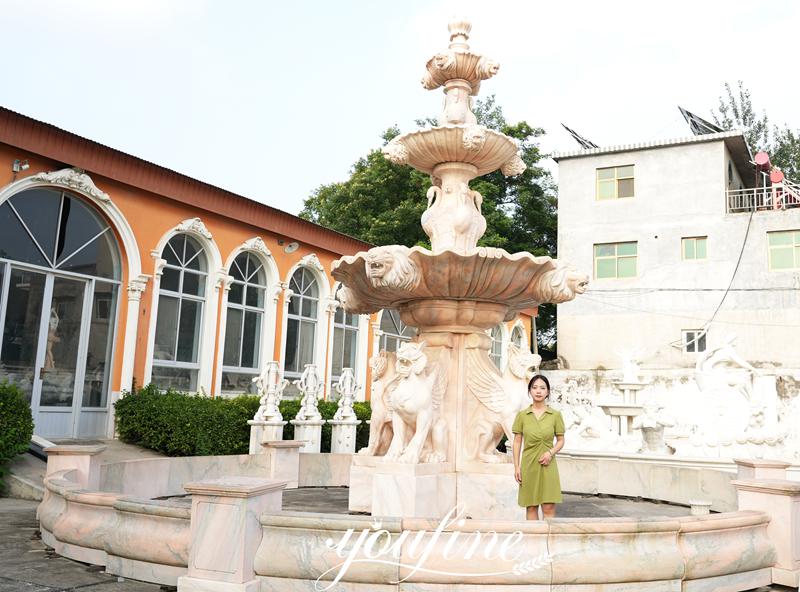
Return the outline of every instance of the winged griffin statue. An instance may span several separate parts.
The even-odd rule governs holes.
[[[506,371],[501,375],[484,350],[476,348],[467,350],[468,359],[467,388],[478,400],[479,404],[469,424],[466,448],[467,456],[472,459],[490,463],[508,462],[508,457],[495,449],[503,434],[513,441],[512,425],[517,413],[530,404],[527,388],[528,381],[533,374],[529,371],[541,365],[541,357],[511,344],[509,348],[509,361]]]
[[[442,402],[447,385],[447,378],[449,351],[443,347],[436,359],[429,359],[425,352],[426,342],[403,342],[396,353],[397,382],[389,393],[389,405],[392,417],[393,438],[385,457],[387,461],[406,463],[433,462],[444,462],[447,457],[447,423],[442,414]]]

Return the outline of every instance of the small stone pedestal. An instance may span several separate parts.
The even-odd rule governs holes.
[[[319,453],[321,444],[321,429],[326,420],[295,420],[290,422],[294,427],[294,436],[295,440],[301,440],[306,442],[304,446],[300,449],[300,452],[307,453]]]
[[[283,439],[283,428],[289,422],[283,421],[269,421],[249,420],[250,430],[249,454],[260,454],[265,452],[262,446],[263,443],[273,441],[279,441]]]
[[[633,432],[633,419],[642,413],[642,406],[634,404],[615,404],[609,403],[600,405],[607,414],[611,415],[612,429],[621,436],[624,437]]]
[[[99,489],[100,465],[97,456],[106,449],[106,445],[57,445],[44,448],[47,458],[46,475],[65,470],[75,470],[77,474],[76,483],[83,489],[95,491]]]
[[[621,381],[614,381],[615,386],[622,392],[623,400],[623,404],[628,405],[637,405],[637,393],[645,387],[648,383],[633,381],[627,381],[623,380]]]
[[[375,465],[372,482],[372,516],[385,516],[411,518],[442,518],[456,506],[456,474],[452,463],[426,463],[418,464],[392,463],[383,461]]]
[[[354,454],[351,459],[348,494],[349,492],[348,509],[352,512],[372,512],[372,486],[375,468],[379,463],[383,462],[383,457],[370,455]]]
[[[262,539],[262,529],[259,518],[263,512],[276,512],[281,510],[284,481],[239,476],[185,484],[184,489],[192,495],[191,528],[191,540],[187,575],[178,579],[177,592],[260,592],[261,582],[255,576],[253,566],[255,553]]]
[[[332,427],[331,453],[355,453],[357,427],[362,422],[359,420],[336,420],[332,419],[327,421]]]
[[[268,478],[287,482],[286,489],[293,489],[299,487],[299,453],[305,442],[298,440],[281,440],[277,441],[261,442],[262,453],[268,455],[267,474]]]
[[[772,517],[767,527],[767,532],[776,549],[777,561],[772,568],[772,583],[797,588],[800,584],[800,539],[797,534],[800,530],[800,482],[785,480],[785,467],[790,465],[781,461],[748,461],[736,459],[739,470],[739,478],[731,482],[737,491],[739,510],[754,510],[767,513]],[[753,473],[754,477],[746,478],[741,475]]]

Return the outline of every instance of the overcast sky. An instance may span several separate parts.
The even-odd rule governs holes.
[[[0,42],[5,70],[0,89],[0,105],[191,176],[296,214],[318,185],[346,179],[353,161],[380,144],[380,132],[394,124],[410,132],[414,119],[439,113],[442,91],[425,91],[419,83],[426,60],[448,44],[447,21],[456,12],[472,20],[471,48],[500,62],[499,75],[482,85],[482,95],[494,93],[510,121],[524,119],[548,132],[541,142],[544,151],[571,150],[578,146],[559,125],[562,121],[601,146],[690,135],[677,109],[678,103],[708,119],[726,82],[745,80],[757,108],[766,110],[773,122],[800,128],[800,78],[794,70],[793,45],[800,30],[800,1],[629,1],[391,1],[79,0],[0,0]]]

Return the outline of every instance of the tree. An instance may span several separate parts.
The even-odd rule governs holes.
[[[777,168],[781,169],[789,180],[796,182],[800,181],[800,130],[792,131],[786,124],[782,129],[774,125],[770,131],[768,115],[762,110],[761,115],[757,115],[753,107],[750,93],[741,80],[737,84],[737,93],[733,91],[728,83],[724,85],[725,95],[719,97],[719,104],[716,112],[711,113],[716,124],[726,130],[741,129],[752,151],[765,151],[770,155],[771,161]]]
[[[428,176],[409,167],[392,164],[377,147],[355,163],[347,181],[320,186],[304,203],[301,217],[374,244],[393,244],[431,246],[420,224],[420,218],[427,205],[425,195],[431,183]],[[474,109],[478,123],[516,139],[520,146],[521,157],[528,167],[524,173],[514,178],[505,178],[499,170],[474,180],[470,187],[483,195],[482,212],[487,221],[487,230],[478,245],[505,248],[508,252],[528,251],[536,255],[556,255],[556,240],[557,226],[555,188],[549,173],[539,164],[543,157],[535,140],[545,132],[524,122],[509,123],[493,95],[477,101]],[[548,340],[554,331],[555,313],[546,306],[540,308],[538,327]],[[383,146],[399,134],[399,129],[395,125],[382,134]],[[436,125],[436,119],[428,118],[416,122],[418,126]]]

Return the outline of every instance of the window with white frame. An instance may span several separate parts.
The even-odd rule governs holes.
[[[204,303],[206,298],[207,262],[201,247],[194,238],[186,234],[178,234],[169,240],[161,255],[166,262],[161,278],[159,292],[152,374],[151,381],[160,388],[171,388],[184,391],[196,391]]]
[[[299,378],[306,364],[314,363],[315,357],[316,330],[318,321],[319,293],[320,289],[317,281],[312,272],[304,267],[299,267],[290,278],[289,287],[293,293],[288,306],[287,325],[287,335],[285,345],[285,367],[284,372],[287,379],[294,379]],[[318,373],[321,377],[323,370],[318,368]],[[294,388],[290,387],[286,393],[292,392]]]
[[[380,349],[392,352],[397,351],[401,342],[410,341],[412,337],[416,335],[416,329],[405,324],[400,318],[399,312],[394,309],[384,309],[381,316],[380,329],[382,333],[380,344]]]
[[[489,353],[489,355],[492,361],[498,369],[502,369],[502,355],[503,335],[501,326],[497,325],[491,329],[489,333],[491,338],[491,347]]]
[[[683,336],[683,351],[686,353],[700,353],[706,351],[706,334],[704,331],[695,329],[696,330],[685,330],[682,332]]]
[[[260,373],[261,344],[264,321],[264,312],[266,285],[267,279],[264,267],[256,255],[245,251],[236,257],[228,273],[234,278],[228,293],[221,390],[227,393],[255,393],[252,379]]]
[[[337,308],[334,317],[334,328],[332,354],[332,368],[331,372],[332,386],[337,383],[344,368],[351,368],[357,374],[357,358],[359,315],[346,312],[340,304]],[[336,394],[336,391],[332,388],[330,392]],[[341,286],[337,290],[337,295],[339,290]]]
[[[512,331],[511,336],[511,342],[519,348],[524,351],[529,351],[529,347],[525,339],[524,330],[519,326],[515,326]]]

